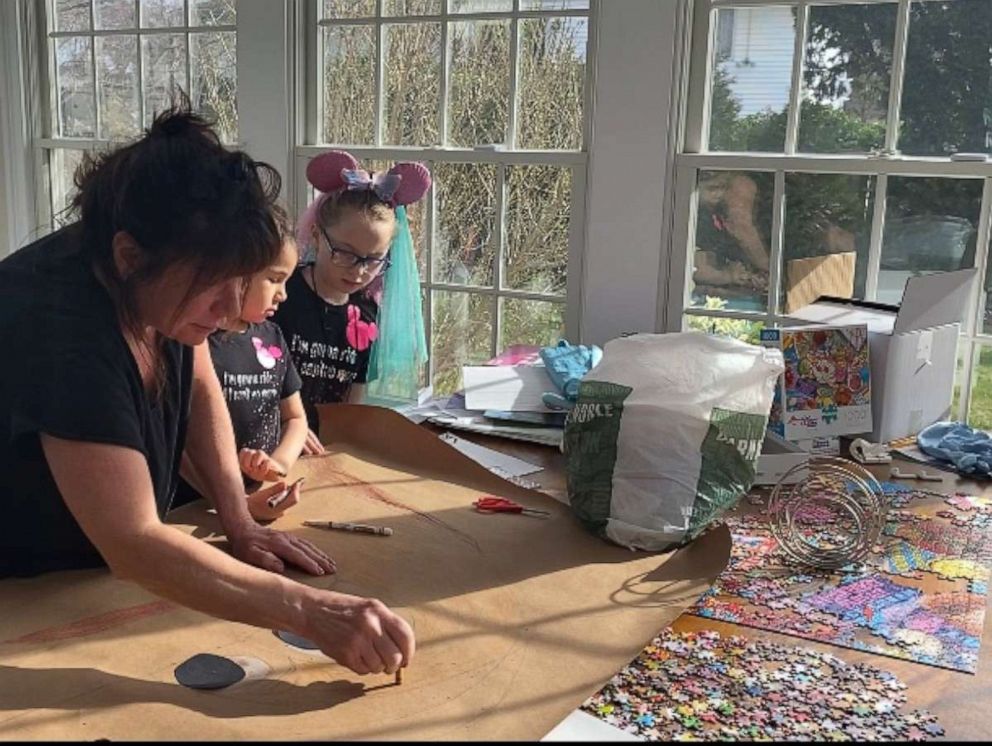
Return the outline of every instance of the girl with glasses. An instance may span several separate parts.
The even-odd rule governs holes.
[[[298,222],[297,237],[301,246],[309,246],[308,260],[300,265],[287,284],[288,299],[281,304],[273,319],[281,328],[302,383],[301,394],[309,428],[304,454],[322,453],[317,405],[341,402],[359,403],[366,398],[397,400],[415,398],[419,372],[426,359],[419,282],[405,207],[421,199],[432,184],[430,174],[421,163],[397,163],[386,172],[371,174],[361,169],[353,156],[343,151],[329,151],[309,162],[306,179],[320,192]]]

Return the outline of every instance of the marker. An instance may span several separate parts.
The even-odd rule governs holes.
[[[274,508],[281,504],[291,493],[295,487],[303,482],[305,478],[301,477],[282,491],[268,498],[267,503],[268,507]]]
[[[393,533],[393,528],[354,523],[326,521],[304,521],[303,525],[310,527],[361,533],[366,533],[384,536],[391,536]]]

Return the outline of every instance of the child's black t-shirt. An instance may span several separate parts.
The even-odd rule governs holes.
[[[371,344],[377,336],[376,316],[378,311],[377,304],[362,291],[353,293],[345,305],[329,304],[317,295],[303,277],[310,273],[312,264],[299,266],[287,283],[288,299],[281,304],[273,319],[281,328],[297,371],[302,382],[301,395],[310,428],[319,435],[319,420],[316,409],[317,404],[343,402],[346,398],[352,383],[362,384],[366,382]]]
[[[47,571],[103,565],[102,558],[76,522],[60,494],[40,444],[40,433],[64,439],[118,445],[141,452],[148,464],[158,515],[164,517],[177,484],[179,460],[185,441],[192,383],[192,349],[172,340],[160,340],[165,382],[160,397],[146,392],[138,366],[124,338],[113,303],[82,254],[78,224],[70,225],[20,250],[0,262],[0,344],[5,362],[0,368],[0,474],[4,476],[3,519],[0,523],[0,575],[32,575]]]
[[[231,416],[238,450],[245,448],[260,449],[271,455],[281,441],[281,401],[300,390],[301,382],[290,357],[282,332],[276,324],[269,320],[259,324],[252,324],[243,332],[216,332],[209,337],[211,357]]]

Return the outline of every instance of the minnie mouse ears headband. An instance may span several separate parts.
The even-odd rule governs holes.
[[[308,182],[318,190],[326,194],[343,189],[352,190],[372,190],[383,201],[393,207],[411,204],[421,199],[430,187],[432,182],[430,172],[423,164],[412,162],[397,163],[384,173],[370,174],[359,167],[357,160],[346,151],[332,150],[313,158],[307,166],[306,175]]]

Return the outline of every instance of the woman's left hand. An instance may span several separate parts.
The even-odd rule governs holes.
[[[336,572],[336,565],[328,555],[309,541],[289,533],[262,526],[252,520],[239,525],[237,529],[227,534],[234,556],[244,562],[278,573],[283,573],[287,562],[312,575],[322,575]]]

